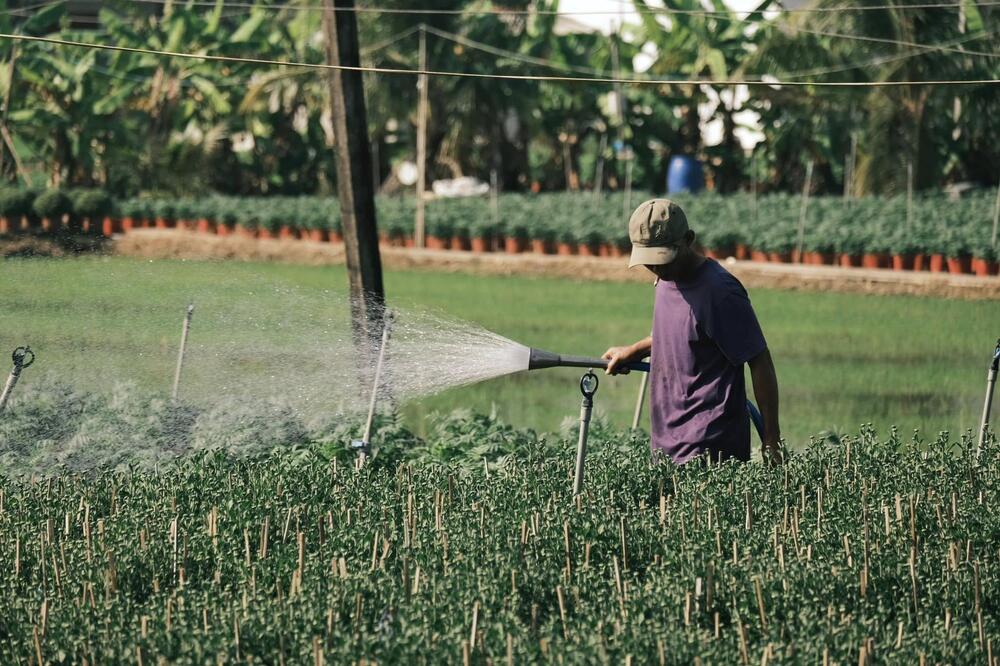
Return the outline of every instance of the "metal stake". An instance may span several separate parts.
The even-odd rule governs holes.
[[[976,453],[976,459],[978,463],[981,450],[985,442],[989,426],[989,420],[993,396],[1000,364],[1000,340],[998,340],[996,348],[988,370],[987,387],[977,446]]]
[[[638,429],[646,394],[649,378],[649,372],[643,373],[639,389],[631,427],[633,430]]]
[[[2,393],[0,393],[0,413],[3,412],[11,394],[19,378],[21,371],[31,365],[35,359],[35,354],[31,350],[29,346],[15,348],[12,354],[13,368],[6,382]]]
[[[599,381],[591,369],[581,377],[580,389],[583,396],[580,420],[580,427],[577,451],[574,486],[573,491],[574,495],[580,494],[583,488],[584,474],[584,465],[586,456],[588,432],[593,408],[593,397],[598,389]]]
[[[185,356],[190,327],[194,309],[194,304],[189,304],[186,311],[182,327],[182,334],[174,378],[172,393],[172,399],[176,400],[178,396],[180,382],[182,369]]]
[[[358,451],[358,462],[359,466],[364,464],[366,458],[370,452],[371,433],[384,361],[387,345],[390,335],[392,315],[387,311],[383,319],[384,323],[373,382],[366,424],[362,439],[352,441],[352,447]]]

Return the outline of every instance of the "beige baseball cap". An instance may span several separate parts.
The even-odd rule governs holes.
[[[629,235],[632,245],[632,251],[629,264],[629,268],[639,265],[658,265],[669,264],[676,258],[678,251],[678,243],[682,241],[689,228],[684,211],[675,203],[667,199],[651,199],[639,205],[631,215],[628,225]]]

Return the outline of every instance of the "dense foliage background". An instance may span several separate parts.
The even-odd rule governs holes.
[[[705,161],[710,183],[720,192],[750,188],[751,178],[763,189],[801,190],[807,161],[815,163],[814,192],[842,192],[852,141],[856,141],[855,194],[904,192],[910,163],[917,190],[959,181],[997,182],[999,118],[995,86],[907,86],[890,88],[734,87],[681,85],[625,86],[621,115],[611,86],[579,83],[431,78],[429,145],[431,177],[470,175],[486,180],[494,168],[504,190],[588,188],[622,189],[626,166],[616,142],[633,147],[632,173],[637,187],[660,192],[670,156],[689,153]],[[318,194],[333,192],[332,136],[324,75],[316,70],[209,62],[3,40],[0,44],[0,98],[10,100],[3,119],[18,157],[3,143],[2,178],[38,186],[102,186],[121,196],[141,193]],[[716,1],[712,13],[662,14],[636,0],[644,20],[610,37],[562,30],[555,14],[521,10],[556,11],[559,0],[514,1],[450,0],[434,4],[455,14],[358,13],[364,64],[415,69],[419,24],[427,25],[428,65],[433,69],[484,73],[600,75],[612,73],[617,48],[622,76],[635,77],[633,58],[643,47],[653,62],[644,76],[728,79],[769,77],[805,81],[871,81],[998,78],[1000,62],[994,52],[997,8],[964,0],[953,7],[909,9],[821,11],[855,5],[843,0],[819,0],[814,13],[764,13],[771,0],[745,18]],[[324,61],[320,14],[304,2],[229,7],[225,4],[143,3],[110,0],[91,19],[67,14],[67,3],[0,15],[0,30],[135,47],[318,63]],[[412,76],[368,75],[366,82],[370,130],[380,181],[393,190],[392,165],[414,157],[417,90]],[[752,159],[736,140],[746,111],[759,113],[763,136]],[[698,126],[698,109],[723,127],[719,145],[706,146]],[[667,0],[671,9],[704,11],[698,0]],[[414,0],[383,0],[387,8],[424,7]]]

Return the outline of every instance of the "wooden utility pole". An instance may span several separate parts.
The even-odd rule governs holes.
[[[371,157],[361,71],[331,69],[328,78],[335,141],[337,181],[351,296],[352,321],[356,342],[364,344],[379,339],[385,298],[377,232]],[[325,35],[327,64],[337,66],[360,67],[356,17],[353,0],[323,0],[323,24]]]
[[[426,138],[428,114],[428,76],[422,73],[418,78],[419,99],[418,112],[417,157],[417,169],[418,173],[416,195],[416,213],[414,235],[414,245],[421,248],[425,246],[425,205],[424,196],[426,185]],[[426,31],[421,23],[420,29],[419,50],[419,71],[426,71],[427,67],[426,44]]]

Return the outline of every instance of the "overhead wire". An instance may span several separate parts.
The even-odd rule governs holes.
[[[344,8],[338,7],[333,11],[354,12],[364,12],[369,11],[373,13],[432,15],[436,14],[453,15],[502,14],[506,13],[576,15],[578,12],[563,12],[555,10],[475,10],[468,12],[464,10],[433,10],[397,8],[353,7]],[[901,40],[827,31],[789,25],[789,30],[795,30],[809,34],[841,39],[849,39],[918,48],[924,46],[920,43]],[[635,8],[638,13],[665,14],[684,14],[704,16],[734,23],[745,23],[749,25],[758,25],[756,21],[736,16],[733,12],[727,12],[704,10],[690,10],[654,7],[647,7],[641,11]],[[240,3],[226,3],[230,7],[239,6],[261,10],[292,9],[307,11],[326,11],[323,7],[309,5]],[[1000,57],[1000,53],[981,51],[954,50],[965,55],[974,55],[986,57]],[[194,6],[216,6],[211,0],[187,0],[187,4]],[[130,0],[134,3],[144,3],[163,4],[169,0]],[[988,0],[976,6],[987,6],[1000,5],[1000,0]],[[905,5],[885,5],[882,7],[904,8],[913,6]],[[956,3],[945,4],[940,2],[941,7],[959,7]],[[789,13],[788,10],[773,9],[780,13]],[[849,11],[850,7],[843,7],[839,11]],[[620,12],[602,12],[610,15]]]
[[[455,9],[394,8],[383,7],[356,6],[352,7],[336,7],[335,11],[359,13],[370,13],[416,15],[493,15],[512,16],[521,15],[618,16],[623,10],[585,10],[573,11],[534,9],[503,9],[499,8]],[[798,13],[831,13],[847,11],[892,10],[907,10],[936,8],[947,9],[959,9],[960,5],[954,2],[928,2],[912,4],[892,4],[868,6],[846,6],[819,8],[785,8],[779,6],[762,10],[793,14]],[[665,7],[647,7],[643,9],[632,7],[624,13],[649,14],[683,14],[713,16],[724,16],[730,13],[725,11],[688,9]],[[238,7],[268,9],[291,9],[311,11],[324,11],[324,7],[287,3],[261,4],[250,2],[226,2],[227,7]],[[212,0],[185,0],[184,4],[195,6],[213,6],[217,4]],[[164,4],[175,0],[130,0],[134,3]],[[1000,0],[985,0],[976,6],[1000,6]]]
[[[191,53],[67,40],[45,37],[0,33],[0,39],[8,39],[46,43],[64,46],[136,53],[166,57],[186,58],[225,62],[238,62],[261,65],[375,73],[411,76],[422,75],[440,77],[525,81],[556,81],[578,83],[626,84],[639,85],[697,85],[701,84],[725,86],[740,85],[854,87],[892,87],[912,85],[980,85],[1000,83],[1000,79],[960,79],[841,82],[815,82],[771,80],[692,79],[637,79],[606,77],[583,77],[460,72],[442,70],[412,69],[324,64],[217,55],[204,53]]]

